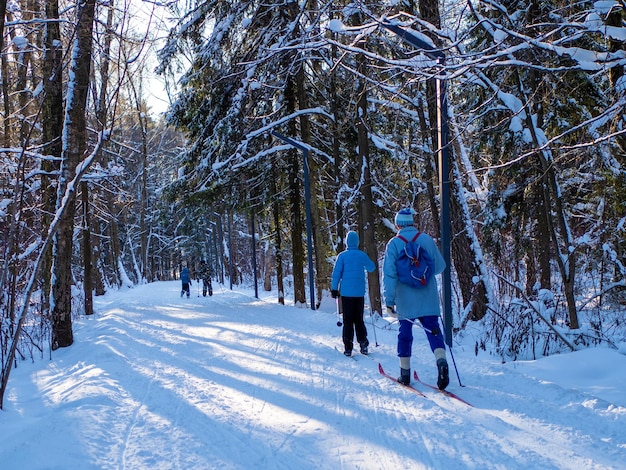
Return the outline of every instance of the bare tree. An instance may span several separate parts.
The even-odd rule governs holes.
[[[52,311],[52,349],[70,346],[73,342],[72,317],[72,297],[71,292],[72,280],[72,266],[75,190],[71,185],[77,169],[83,159],[86,148],[86,107],[90,82],[90,76],[93,26],[96,0],[86,0],[78,5],[77,13],[76,38],[72,47],[72,60],[70,68],[63,135],[62,159],[57,197],[57,208],[68,204],[68,209],[63,213],[54,242],[53,256]]]

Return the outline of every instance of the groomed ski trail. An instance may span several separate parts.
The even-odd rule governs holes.
[[[378,373],[378,360],[389,374],[398,373],[395,330],[377,329],[378,347],[370,346],[377,360],[352,361],[332,350],[342,342],[332,303],[320,310],[278,305],[274,295],[256,299],[250,291],[224,289],[216,284],[213,297],[181,299],[179,282],[158,282],[96,298],[96,316],[75,320],[75,345],[54,353],[53,359],[15,369],[17,375],[41,368],[33,377],[34,393],[24,397],[11,394],[11,408],[26,409],[33,400],[45,400],[68,434],[52,437],[60,452],[71,448],[78,468],[111,469],[162,468],[199,469],[203,468],[340,469],[452,468],[459,469],[621,469],[626,459],[626,409],[574,388],[535,379],[488,357],[475,357],[473,350],[455,349],[455,358],[466,386],[461,392],[473,408],[437,393],[428,393],[426,399],[407,392]],[[426,382],[436,381],[436,368],[425,338],[416,329],[412,365]],[[2,422],[6,429],[0,458],[12,460],[15,445],[26,455],[33,444],[19,440],[19,429]],[[448,390],[460,391],[453,377]]]

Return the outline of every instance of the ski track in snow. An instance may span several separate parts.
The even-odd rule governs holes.
[[[379,319],[375,342],[369,316],[367,322],[372,356],[367,358],[355,353],[356,361],[344,357],[334,349],[343,346],[332,306],[324,311],[278,306],[274,297],[258,300],[245,291],[229,291],[217,286],[212,297],[178,298],[179,283],[163,281],[96,299],[97,315],[75,321],[75,346],[54,352],[53,359],[21,364],[10,377],[31,376],[30,388],[9,393],[6,409],[0,416],[0,462],[11,462],[11,468],[64,468],[68,463],[79,469],[437,469],[626,469],[626,407],[581,390],[536,379],[522,367],[475,355],[459,347],[453,351],[465,387],[459,387],[452,362],[450,389],[475,406],[471,407],[416,384],[428,397],[423,398],[378,375],[377,362],[393,375],[399,370],[395,354],[396,330]],[[436,382],[435,362],[422,331],[416,328],[412,364],[426,383]],[[47,430],[54,418],[57,434],[41,436],[57,454],[40,455],[37,439],[26,442],[18,436],[35,419]],[[29,405],[35,403],[50,411],[39,416],[28,415]]]

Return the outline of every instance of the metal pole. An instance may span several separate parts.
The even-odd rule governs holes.
[[[276,131],[272,131],[272,135],[295,147],[303,152],[303,159],[305,194],[306,225],[307,235],[308,264],[309,278],[310,302],[312,310],[316,310],[315,302],[314,283],[313,252],[312,241],[311,198],[310,192],[308,154],[308,147],[288,137],[282,135]]]
[[[451,237],[450,228],[450,179],[448,137],[449,132],[447,106],[447,88],[445,78],[437,77],[438,110],[439,164],[439,176],[441,207],[441,250],[446,266],[442,274],[442,286],[444,333],[445,342],[450,348],[452,345],[452,324],[453,326],[451,299],[451,252],[450,241]],[[441,58],[437,61],[442,65],[442,75],[445,58]]]

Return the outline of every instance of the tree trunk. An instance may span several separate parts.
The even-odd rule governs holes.
[[[544,210],[548,228],[556,253],[556,260],[560,272],[569,315],[570,329],[579,329],[578,317],[574,294],[576,251],[569,248],[576,246],[571,237],[571,232],[562,199],[553,157],[550,149],[542,149],[543,145],[537,134],[537,125],[534,119],[534,111],[531,105],[531,99],[526,93],[527,88],[516,70],[517,87],[520,96],[525,105],[525,122],[532,138],[536,150],[536,156],[542,176],[539,181],[543,190]]]
[[[319,205],[319,201],[316,195],[321,193],[319,186],[319,167],[310,154],[308,162],[309,168],[309,182],[311,198],[311,218],[313,242],[316,288],[316,299],[311,299],[311,302],[316,302],[318,307],[321,301],[322,291],[330,289],[330,279],[332,267],[327,261],[325,254],[330,251],[327,240],[321,228],[323,220]],[[300,67],[296,75],[296,80],[298,92],[298,102],[300,110],[308,108],[308,101],[305,83],[304,67]],[[309,143],[310,139],[310,125],[308,115],[302,114],[300,117],[301,134],[303,143]]]
[[[148,183],[147,179],[148,167],[147,125],[145,117],[143,119],[139,116],[142,123],[142,153],[141,157],[142,171],[141,180],[140,223],[141,239],[140,254],[141,258],[142,282],[147,282],[151,276],[148,269],[148,234],[149,230],[146,222],[148,206]],[[218,253],[215,254],[217,261]]]
[[[75,189],[69,186],[83,157],[86,147],[86,106],[90,77],[93,23],[96,0],[86,0],[78,6],[77,17],[77,34],[73,49],[71,72],[73,79],[68,82],[68,95],[64,126],[64,137],[61,168],[57,198],[57,208],[68,205],[59,222],[59,229],[55,238],[53,253],[54,258],[52,270],[53,274],[52,296],[54,300],[52,310],[52,349],[70,346],[73,342],[72,320],[71,316],[72,256],[75,204]]]
[[[146,115],[142,109],[142,103],[141,92],[138,92],[135,85],[131,80],[131,88],[133,92],[135,102],[136,110],[141,132],[141,166],[140,193],[141,197],[140,204],[140,244],[141,282],[145,282],[148,277],[147,248],[148,230],[146,222],[147,204],[147,196],[148,146],[148,140],[147,131],[148,125]]]
[[[605,22],[607,26],[619,28],[623,27],[624,17],[624,8],[622,4],[622,8],[615,7],[610,9],[609,13],[607,14]],[[609,68],[609,78],[612,91],[616,97],[619,96],[619,91],[616,86],[619,80],[624,74],[624,65],[617,66]],[[626,41],[609,37],[609,51],[614,53],[626,50]]]
[[[534,188],[535,199],[534,204],[536,216],[535,237],[535,241],[534,245],[536,250],[537,264],[539,268],[538,278],[541,288],[548,289],[552,289],[551,270],[550,241],[550,233],[548,229],[549,225],[548,218],[548,214],[545,209],[547,207],[543,197],[544,191],[541,189],[544,184],[541,180],[538,182],[539,188]]]
[[[4,0],[0,3],[0,32],[3,34],[0,34],[0,64],[2,68],[1,81],[2,79],[3,107],[4,114],[3,119],[4,126],[3,139],[3,147],[8,148],[12,147],[11,130],[12,129],[11,122],[11,105],[9,83],[11,75],[9,71],[9,64],[7,58],[7,54],[2,53],[4,49],[5,18],[7,18],[6,6],[7,2]]]
[[[58,20],[59,16],[58,0],[45,0],[45,16],[47,20],[44,25],[44,45],[42,69],[44,92],[44,97],[42,105],[42,138],[46,149],[45,153],[59,160],[62,155],[62,146],[61,139],[63,124],[62,56],[63,51],[60,44],[60,29]],[[42,233],[48,233],[51,221],[51,215],[55,210],[55,187],[51,182],[50,175],[59,171],[60,165],[53,159],[43,159],[42,164],[42,175],[41,179],[43,208],[42,215]],[[41,285],[42,313],[45,317],[49,314],[50,304],[52,253],[52,245],[46,251],[43,258],[41,276],[42,280]]]
[[[343,161],[340,149],[340,142],[343,135],[341,123],[344,112],[337,94],[337,84],[339,80],[335,67],[330,78],[330,108],[332,113],[335,118],[333,123],[331,123],[332,135],[332,154],[334,161],[334,185],[333,192],[335,219],[336,240],[331,241],[336,254],[344,251],[344,241],[345,237],[344,224],[344,216],[341,202],[337,196],[341,187],[341,169]],[[332,52],[332,57],[337,61],[337,46],[331,46]],[[330,33],[334,35],[337,33]]]
[[[438,198],[435,191],[435,181],[437,172],[436,167],[437,167],[435,159],[431,156],[432,154],[426,154],[424,173],[424,179],[426,184],[429,208],[432,218],[433,230],[432,234],[434,238],[440,239],[440,220],[437,202]],[[432,134],[428,133],[430,125],[424,111],[424,106],[418,106],[417,111],[421,134],[423,137],[423,143],[424,147],[432,152],[433,146]],[[431,111],[426,104],[430,116]],[[434,89],[432,93],[437,93]],[[426,86],[430,86],[427,82]]]
[[[91,235],[93,231],[90,214],[90,189],[88,183],[81,183],[83,214],[82,248],[84,277],[83,290],[85,302],[85,315],[93,314],[93,294],[95,285],[96,295],[103,295],[104,289],[100,273],[97,267],[97,256],[100,252],[100,244],[97,238],[94,246]],[[107,115],[106,106],[108,82],[109,57],[112,34],[114,0],[109,0],[108,5],[108,13],[104,47],[100,72],[101,88],[99,97],[93,96],[96,107],[97,128],[100,132],[105,128]]]
[[[473,229],[470,216],[466,211],[462,196],[462,182],[458,180],[451,180],[450,204],[451,244],[451,259],[454,265],[460,288],[464,307],[470,306],[470,311],[467,318],[473,320],[479,320],[486,314],[488,300],[486,288],[484,281],[484,274],[481,270],[482,256],[475,250],[480,248],[475,244],[475,237],[467,231]],[[439,129],[432,123],[437,123],[438,101],[434,79],[427,82],[427,97],[429,116],[432,132],[431,136],[432,142],[438,142],[437,135]],[[420,15],[438,29],[441,24],[438,2],[433,0],[420,0],[419,5]],[[444,180],[451,178],[461,178],[455,165],[449,164],[451,174],[442,176]],[[449,161],[454,163],[454,146],[449,144]],[[479,280],[476,284],[475,279]]]
[[[306,299],[304,269],[304,261],[305,255],[302,237],[303,233],[302,212],[302,205],[299,163],[301,157],[296,149],[292,149],[287,152],[287,167],[289,201],[291,221],[292,260],[294,288],[294,301],[296,305],[306,305]],[[285,100],[287,104],[287,112],[290,113],[294,112],[296,108],[295,101],[295,88],[294,77],[289,77],[285,86]],[[291,135],[295,135],[297,131],[294,124],[289,124]],[[311,298],[311,302],[316,301]]]
[[[28,120],[29,113],[28,108],[28,104],[30,99],[31,93],[27,84],[29,67],[31,59],[30,47],[30,41],[24,43],[23,49],[19,45],[16,63],[17,69],[16,91],[18,95],[19,110],[18,114],[20,121],[20,138],[19,145],[23,148],[27,148],[27,143],[30,133],[30,124]],[[32,1],[29,0],[22,10],[22,20],[27,24],[33,20],[33,8]]]
[[[275,254],[272,249],[271,244],[268,240],[263,243],[263,253],[264,259],[263,273],[264,285],[264,291],[271,292],[272,288],[272,274],[274,270],[275,262]]]
[[[452,188],[450,201],[451,217],[454,235],[451,242],[454,255],[454,266],[457,274],[463,301],[464,311],[468,311],[464,320],[478,321],[486,315],[489,300],[485,278],[487,269],[484,265],[484,257],[473,228],[473,224],[465,200],[460,172],[455,160],[451,159]]]
[[[229,268],[230,284],[238,284],[238,278],[236,269],[237,263],[236,249],[234,246],[235,241],[233,237],[233,212],[228,212],[227,216],[228,222],[229,244]]]
[[[89,198],[88,184],[85,182],[81,182],[81,198],[83,215],[82,240],[82,244],[84,276],[83,284],[84,298],[84,311],[85,315],[89,315],[93,314],[93,290],[92,267],[92,247],[91,249]]]
[[[363,249],[377,266],[378,255],[375,235],[374,208],[372,192],[371,165],[369,151],[369,144],[367,120],[367,92],[365,80],[359,80],[357,91],[358,95],[357,112],[357,132],[359,163],[359,167],[363,169],[363,183],[361,187],[361,197],[359,201],[359,227],[361,234]],[[368,290],[371,313],[376,312],[382,315],[379,272],[376,270],[368,274]],[[363,56],[358,56],[357,60],[358,66],[364,76],[366,75],[365,62]]]
[[[272,164],[272,177],[270,183],[270,188],[271,194],[269,199],[273,201],[272,206],[272,210],[274,226],[274,244],[275,254],[274,258],[275,262],[275,267],[277,279],[278,301],[279,304],[284,305],[284,284],[283,261],[281,229],[281,219],[280,215],[281,209],[284,205],[282,199],[277,198],[276,179],[276,171],[274,166]]]

